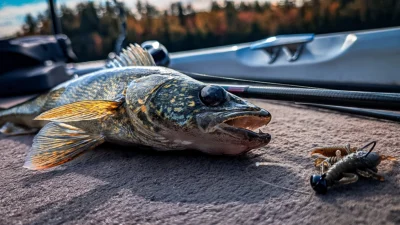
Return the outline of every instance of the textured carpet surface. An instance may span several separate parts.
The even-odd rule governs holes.
[[[353,146],[360,146],[372,140],[378,140],[376,151],[387,155],[400,156],[400,124],[386,121],[353,116],[334,112],[272,102],[251,100],[258,105],[270,111],[273,117],[272,121],[264,131],[272,134],[272,141],[267,147],[254,150],[243,156],[235,157],[210,156],[191,152],[169,152],[163,153],[133,149],[107,144],[100,147],[63,166],[45,171],[30,171],[22,168],[25,156],[32,143],[33,135],[12,137],[0,136],[0,224],[264,224],[400,224],[400,163],[384,162],[379,166],[379,172],[385,176],[386,181],[382,182],[374,180],[360,179],[357,183],[330,189],[327,195],[314,195],[309,185],[309,176],[316,172],[308,152],[313,147],[327,145],[337,145],[349,143]],[[258,179],[280,186],[310,193],[304,194],[275,187],[262,182]],[[250,166],[257,162],[277,162],[280,164],[258,167]]]

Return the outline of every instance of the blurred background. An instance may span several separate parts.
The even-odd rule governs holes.
[[[190,50],[239,43],[254,41],[274,35],[281,34],[313,33],[318,34],[400,26],[400,1],[396,0],[277,0],[263,1],[237,0],[233,1],[187,0],[182,1],[170,0],[157,1],[153,0],[119,0],[126,12],[127,32],[126,43],[141,43],[147,40],[157,40],[164,44],[170,52]],[[61,22],[62,33],[66,34],[71,40],[73,49],[80,62],[107,58],[108,53],[112,52],[120,31],[119,12],[113,1],[57,0],[57,7]],[[0,38],[4,38],[52,33],[51,21],[46,0],[3,0],[0,4]]]

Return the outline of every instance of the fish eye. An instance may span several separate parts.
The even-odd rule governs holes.
[[[208,86],[203,87],[200,94],[201,99],[204,104],[210,106],[217,106],[223,103],[227,100],[228,97],[226,92],[222,87],[218,86],[210,85],[206,85]]]

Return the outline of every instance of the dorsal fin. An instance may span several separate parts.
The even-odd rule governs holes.
[[[150,53],[137,44],[135,43],[134,45],[130,44],[127,48],[123,49],[121,53],[113,59],[109,61],[106,65],[107,68],[114,68],[132,66],[156,66],[156,65],[153,58],[150,54]]]

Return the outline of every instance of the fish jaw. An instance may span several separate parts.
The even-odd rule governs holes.
[[[200,115],[197,117],[197,121],[203,136],[208,137],[207,141],[203,139],[202,143],[207,142],[206,147],[203,145],[196,147],[200,150],[212,154],[217,154],[236,155],[267,145],[271,140],[271,135],[267,133],[262,132],[261,128],[267,125],[271,120],[271,114],[267,111],[263,109],[259,109],[258,111],[247,111],[227,112],[216,114]],[[256,129],[260,131],[255,132]]]

